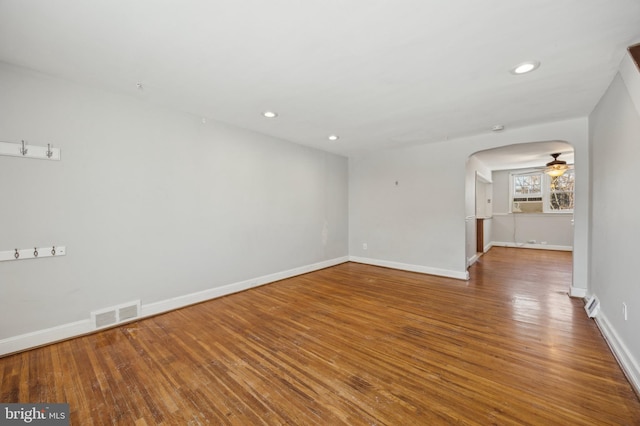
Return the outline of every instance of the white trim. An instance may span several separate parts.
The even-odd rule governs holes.
[[[477,261],[483,254],[488,252],[493,246],[493,242],[489,242],[485,247],[484,245],[483,252],[481,253],[475,253],[472,257],[468,258],[467,259],[467,268],[468,268],[477,262]]]
[[[349,261],[348,256],[329,260],[288,270],[243,281],[194,293],[184,295],[161,301],[143,305],[141,312],[141,317],[147,317],[204,301],[235,293],[284,279],[289,278],[344,263]]]
[[[492,181],[492,177],[490,174],[490,177],[487,177],[478,171],[476,169],[476,180],[478,180],[482,183],[489,184],[493,183]]]
[[[94,331],[90,319],[65,324],[45,329],[14,336],[0,340],[0,356],[9,355],[9,354],[44,345],[58,341],[67,339],[89,333]]]
[[[517,217],[541,217],[560,216],[565,215],[573,217],[574,213],[565,211],[552,211],[554,212],[542,213],[543,212],[537,213],[525,213],[527,212],[519,213],[493,213],[492,216],[511,216],[513,215]]]
[[[241,291],[273,282],[337,265],[350,261],[348,256],[333,259],[251,279],[186,295],[176,297],[162,301],[142,305],[139,316],[129,321],[117,323],[117,326],[146,317],[163,313],[190,305]],[[14,336],[0,340],[0,357],[13,353],[98,331],[104,330],[104,328],[97,330],[93,328],[91,320],[88,319]]]
[[[524,169],[520,170],[514,170],[509,173],[509,206],[508,213],[511,214],[518,213],[522,212],[514,212],[513,210],[515,202],[513,198],[526,198],[530,197],[534,198],[543,197],[543,174],[542,170],[538,169]],[[539,193],[525,194],[527,195],[519,194],[518,197],[515,193],[514,178],[516,176],[533,176],[535,175],[540,175],[541,192]]]
[[[600,311],[597,317],[594,318],[597,325],[615,357],[630,383],[638,394],[640,394],[640,366],[624,343],[617,334],[604,313]]]
[[[480,257],[480,255],[479,253],[475,253],[473,256],[467,259],[467,268],[468,268],[474,264]]]
[[[571,246],[558,245],[540,244],[523,243],[505,242],[499,242],[493,241],[490,243],[492,246],[503,247],[526,248],[531,249],[554,250],[559,251],[573,251],[573,247]]]
[[[543,200],[543,214],[574,214],[574,209],[554,210],[550,209],[552,191],[551,190],[551,177],[545,173],[544,174],[543,179],[544,183]],[[574,183],[575,181],[575,169],[573,164],[569,164],[566,172],[572,171],[570,172],[574,174]],[[575,187],[573,192],[575,195]]]
[[[570,289],[569,296],[572,297],[578,298],[582,298],[584,299],[587,295],[587,289],[578,287],[571,286]]]
[[[394,269],[440,276],[464,280],[469,280],[469,273],[466,271],[462,272],[431,267],[419,265],[406,264],[397,262],[374,259],[355,256],[350,256],[348,260],[355,262]]]
[[[522,170],[516,170],[509,173],[509,189],[510,199],[508,214],[564,214],[573,214],[575,209],[557,210],[552,210],[550,207],[551,185],[551,179],[544,171],[544,169],[524,169]],[[541,175],[541,193],[523,194],[515,194],[514,177],[517,176],[533,176],[536,175]],[[541,198],[543,211],[541,212],[530,213],[518,211],[514,213],[513,208],[515,203],[522,203],[514,201],[515,198]],[[568,164],[570,170],[575,174],[574,168],[574,164]],[[528,202],[522,201],[523,204]]]

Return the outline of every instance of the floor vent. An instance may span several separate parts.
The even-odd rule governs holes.
[[[94,319],[93,323],[95,328],[100,328],[112,325],[117,323],[116,312],[112,310],[110,311],[96,313],[93,315]]]
[[[594,294],[587,302],[584,308],[590,318],[596,317],[598,314],[600,306],[600,303],[597,297]]]
[[[119,321],[123,321],[135,318],[139,316],[139,305],[141,304],[137,301],[125,306],[123,306],[118,309],[118,315]]]
[[[137,318],[140,314],[140,300],[134,301],[107,308],[91,312],[91,319],[94,329],[98,329],[111,326]]]

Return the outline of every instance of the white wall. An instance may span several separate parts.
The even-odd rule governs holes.
[[[493,214],[492,245],[500,246],[554,249],[572,251],[573,239],[572,215],[568,214],[530,214],[526,213],[512,214]]]
[[[493,171],[494,199],[494,209],[492,240],[495,245],[518,246],[523,246],[535,248],[546,248],[568,250],[572,249],[573,243],[573,215],[564,213],[531,214],[527,213],[509,213],[510,199],[510,189],[509,185],[510,175],[514,170]],[[527,243],[534,239],[536,243]]]
[[[465,168],[465,219],[466,261],[467,265],[474,263],[477,258],[477,227],[476,218],[479,216],[490,216],[491,212],[483,209],[482,213],[478,213],[478,203],[481,202],[484,204],[486,200],[478,200],[478,180],[491,181],[492,172],[484,163],[474,156],[470,156],[467,160]],[[485,221],[486,226],[490,221]],[[490,235],[486,234],[483,236],[487,237]],[[480,191],[485,193],[486,197],[486,191]]]
[[[638,176],[640,153],[640,113],[634,108],[629,91],[618,74],[588,119],[589,123],[592,152],[592,193],[591,276],[590,293],[596,294],[601,303],[599,322],[610,342],[617,351],[618,358],[622,360],[637,389],[640,389],[640,334],[638,330],[640,323],[640,287],[637,268],[638,253],[634,248],[640,240],[640,227],[639,216],[640,204],[634,184]],[[622,308],[624,302],[628,307],[628,320],[623,319]],[[640,88],[640,72],[635,70],[637,81],[636,88]],[[634,96],[640,96],[640,92],[636,92]]]
[[[493,213],[492,208],[492,204],[493,192],[492,183],[487,183],[480,180],[476,178],[476,217],[481,218],[490,218]]]
[[[363,262],[387,262],[385,266],[405,267],[436,274],[466,278],[465,251],[465,165],[467,158],[452,151],[449,144],[441,143],[416,148],[379,152],[363,157],[350,158],[349,189],[350,199],[350,255]],[[367,244],[368,248],[364,249],[362,244]]]
[[[483,221],[483,252],[488,251],[492,246],[493,224],[493,217],[487,218]]]
[[[350,254],[364,261],[399,266],[457,277],[466,276],[467,233],[467,216],[475,215],[475,203],[471,201],[476,191],[466,191],[473,179],[467,163],[468,157],[478,151],[512,144],[556,140],[568,141],[575,148],[576,177],[575,242],[581,246],[574,249],[574,268],[572,294],[586,292],[588,277],[589,172],[588,129],[586,117],[564,121],[503,131],[498,133],[488,131],[482,135],[443,142],[387,151],[381,151],[350,159],[350,225]],[[362,248],[363,242],[368,244],[367,251]],[[494,184],[494,198],[497,191]]]
[[[217,123],[202,123],[200,118],[154,106],[143,100],[80,86],[5,65],[0,65],[0,140],[17,141],[25,139],[34,145],[52,143],[63,151],[60,162],[0,156],[0,251],[38,246],[67,245],[66,257],[0,262],[0,340],[89,318],[90,311],[140,298],[144,305],[327,261],[348,259],[348,159]]]

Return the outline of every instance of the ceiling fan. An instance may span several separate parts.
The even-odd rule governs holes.
[[[561,153],[554,153],[550,155],[554,158],[552,161],[546,164],[545,173],[552,177],[558,177],[563,175],[569,167],[566,162],[562,160],[557,160]]]

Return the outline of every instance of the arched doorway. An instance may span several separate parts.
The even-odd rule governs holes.
[[[466,256],[469,267],[485,252],[494,246],[519,247],[538,249],[572,251],[574,244],[573,219],[573,209],[559,208],[553,197],[557,199],[561,189],[559,183],[573,179],[573,170],[563,178],[551,178],[543,173],[546,163],[553,160],[550,154],[561,153],[560,158],[573,168],[574,164],[574,147],[566,141],[543,141],[509,145],[476,152],[469,157],[467,174],[473,173],[473,185],[467,184]]]

